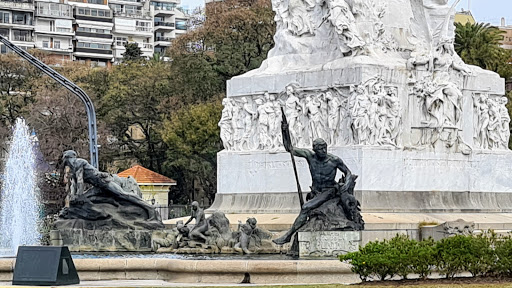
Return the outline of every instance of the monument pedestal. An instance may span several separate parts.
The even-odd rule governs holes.
[[[512,212],[512,153],[508,151],[496,151],[474,150],[469,156],[461,153],[435,152],[409,148],[350,146],[350,147],[330,147],[329,152],[341,158],[354,174],[359,176],[355,189],[355,197],[360,200],[362,212],[427,213],[457,213],[464,212],[501,213]],[[220,210],[225,213],[272,214],[298,213],[300,209],[293,170],[289,154],[285,152],[274,152],[254,151],[250,153],[221,151],[218,155],[218,192],[214,203],[208,211]],[[296,162],[301,186],[304,193],[310,192],[311,178],[306,161],[297,157]]]
[[[315,231],[313,232],[298,232],[296,237],[298,237],[298,254],[300,258],[309,257],[328,257],[332,256],[334,257],[339,255],[357,251],[359,248],[361,241],[361,231]]]

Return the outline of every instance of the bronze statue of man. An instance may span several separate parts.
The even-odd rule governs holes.
[[[313,151],[307,149],[293,148],[287,137],[283,137],[284,146],[286,150],[296,156],[307,159],[312,180],[312,190],[307,198],[309,201],[303,205],[300,213],[293,224],[291,228],[286,234],[279,238],[272,241],[275,243],[281,245],[290,241],[294,233],[304,225],[308,221],[309,213],[313,210],[319,207],[329,200],[334,198],[347,191],[354,186],[354,181],[357,176],[353,175],[349,169],[340,158],[334,155],[327,153],[327,143],[322,139],[317,139],[313,141]],[[338,169],[344,174],[345,183],[339,184],[335,181],[336,174]],[[285,123],[282,124],[283,134],[287,133],[288,125]]]

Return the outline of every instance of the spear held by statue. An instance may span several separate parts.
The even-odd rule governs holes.
[[[293,154],[293,148],[291,140],[289,128],[287,120],[284,111],[283,107],[281,107],[282,117],[281,129],[282,131],[283,144],[285,148],[290,154],[294,171],[297,187],[300,204],[301,208],[303,207],[304,203],[304,201],[298,176],[295,160]]]

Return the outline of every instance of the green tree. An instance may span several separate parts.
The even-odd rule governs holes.
[[[211,99],[220,93],[225,92],[226,81],[233,77],[259,67],[261,63],[267,56],[268,51],[273,47],[273,36],[275,32],[274,14],[269,0],[244,1],[236,0],[229,0],[212,3],[207,8],[206,14],[208,16],[202,26],[197,27],[192,31],[174,40],[169,56],[173,59],[172,71],[175,76],[172,95],[184,100],[186,104]]]
[[[216,190],[216,166],[217,164],[216,155],[221,149],[220,131],[217,123],[221,115],[221,105],[219,99],[218,101],[186,106],[181,109],[172,115],[171,119],[164,122],[162,134],[164,140],[168,147],[166,166],[170,169],[169,174],[178,180],[178,184],[182,192],[188,193],[189,200],[198,200],[194,189],[197,188],[203,191],[210,201],[213,201]]]
[[[140,47],[139,48],[138,43],[134,42],[129,42],[131,43],[127,43],[123,46],[125,47],[125,52],[121,55],[123,55],[123,60],[128,61],[135,61],[143,59],[142,54],[143,54]]]
[[[0,54],[0,139],[8,135],[9,129],[14,123],[15,119],[24,115],[27,106],[35,101],[34,83],[36,79],[40,78],[42,73],[36,68],[24,60],[14,53]],[[44,60],[45,54],[37,50],[32,50],[29,52],[37,57]]]
[[[114,66],[108,77],[108,89],[99,101],[98,115],[101,120],[105,122],[116,138],[119,146],[123,147],[113,157],[119,160],[136,159],[138,163],[150,169],[161,173],[161,166],[164,159],[166,148],[158,129],[162,124],[162,120],[168,118],[170,111],[164,108],[161,104],[166,100],[169,93],[169,84],[172,80],[168,63],[149,61],[144,63],[134,62],[128,62],[124,65]]]
[[[504,49],[500,47],[500,42],[503,38],[503,32],[496,27],[490,26],[490,24],[478,23],[472,24],[468,22],[467,24],[456,23],[455,50],[465,63],[478,66],[484,69],[490,70],[499,73],[501,77],[508,78],[512,77],[512,67],[509,63],[511,59],[511,51]]]
[[[88,124],[86,110],[83,102],[79,98],[53,79],[46,76],[33,81],[33,89],[36,95],[33,102],[27,106],[25,117],[29,122],[30,126],[37,132],[42,153],[47,161],[56,163],[61,157],[64,150],[72,149],[78,152],[81,157],[89,159]],[[71,63],[55,69],[84,90],[97,106],[98,99],[108,86],[107,82],[108,70],[103,68],[92,68],[88,65],[76,63]],[[97,121],[99,138],[99,143],[103,152],[108,152],[107,137],[100,137],[109,134],[103,121]],[[112,161],[103,157],[103,163]],[[106,153],[99,154],[104,156]]]

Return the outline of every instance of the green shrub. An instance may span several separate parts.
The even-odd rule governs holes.
[[[418,242],[413,246],[411,251],[409,255],[409,260],[412,273],[418,274],[421,279],[426,279],[432,272],[437,262],[436,252],[435,245],[435,241],[431,238]]]
[[[512,277],[512,238],[509,234],[509,236],[505,236],[495,242],[495,249],[494,249],[496,257],[496,262],[493,268],[497,276],[506,277]]]
[[[469,261],[466,269],[471,273],[473,277],[478,276],[485,276],[491,274],[494,269],[496,262],[497,258],[495,254],[494,248],[496,241],[496,234],[492,232],[488,233],[483,233],[475,237],[471,236],[465,236],[470,238],[470,244]]]
[[[367,281],[371,278],[375,278],[379,280],[383,280],[391,278],[396,275],[406,278],[412,271],[409,259],[412,252],[417,242],[404,235],[398,235],[390,240],[376,241],[370,242],[363,247],[360,247],[359,251],[339,256],[340,260],[349,262],[352,266],[352,272],[359,274],[362,281]]]

